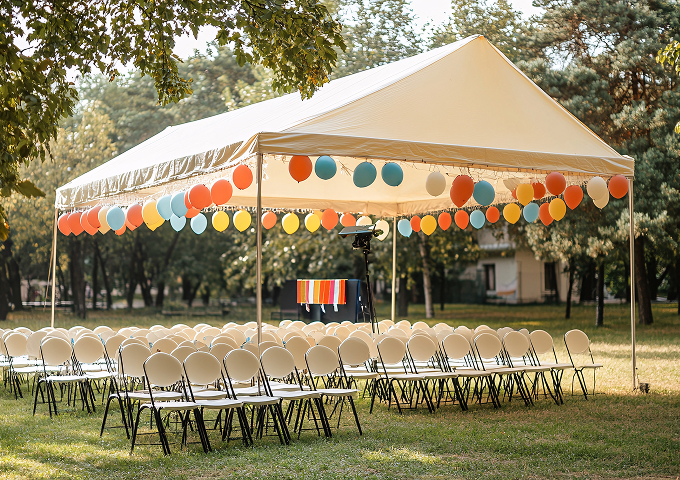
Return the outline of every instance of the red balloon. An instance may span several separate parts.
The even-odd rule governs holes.
[[[124,234],[127,228],[125,224],[120,229],[115,231],[116,235],[120,236]]]
[[[191,187],[188,193],[188,197],[190,202],[195,209],[201,210],[211,205],[212,202],[210,189],[203,184],[198,184]]]
[[[450,192],[450,197],[453,203],[460,208],[465,204],[472,195],[474,190],[474,180],[470,177],[466,175],[459,175],[454,180]]]
[[[268,211],[263,214],[262,220],[262,224],[264,228],[268,230],[275,226],[277,222],[277,217],[275,213],[271,211]]]
[[[125,227],[131,231],[134,231],[137,227],[134,225],[130,223],[129,219],[126,218],[125,225]]]
[[[189,199],[189,191],[186,191],[184,195],[184,202],[187,209],[191,210],[193,207]]]
[[[190,207],[185,215],[185,217],[188,219],[192,218],[196,216],[200,213],[200,210],[192,207],[191,209]]]
[[[89,224],[88,219],[89,210],[82,213],[80,220],[81,220],[81,225],[86,232],[91,235],[93,235],[98,232],[97,228],[93,227]]]
[[[511,192],[512,197],[516,200],[517,200],[516,191],[516,186]]]
[[[452,220],[451,216],[448,212],[444,212],[439,215],[438,219],[438,223],[440,227],[443,231],[445,231],[451,226]]]
[[[65,213],[58,218],[58,228],[59,230],[63,235],[68,236],[71,232],[71,230],[68,224],[68,218],[69,214]]]
[[[233,193],[233,189],[231,184],[228,180],[224,179],[219,179],[213,183],[210,190],[210,194],[212,202],[217,206],[225,204],[231,199]]]
[[[456,224],[460,229],[464,229],[468,226],[469,222],[469,215],[466,211],[462,210],[458,210],[454,215],[454,219]]]
[[[347,227],[356,225],[356,220],[354,216],[350,214],[343,214],[340,218],[340,222],[342,226]]]
[[[541,205],[539,209],[539,217],[542,223],[546,226],[547,226],[553,222],[553,217],[550,215],[549,210],[549,203],[547,202]]]
[[[247,188],[252,184],[253,180],[253,175],[249,167],[245,165],[240,165],[235,168],[232,175],[232,179],[233,183],[238,189],[243,190]]]
[[[337,224],[339,220],[338,214],[332,209],[326,209],[323,213],[321,218],[321,222],[324,227],[328,230],[333,229]]]
[[[497,207],[493,206],[492,206],[487,209],[486,214],[486,219],[491,223],[495,223],[499,220],[500,216],[500,213]]]
[[[616,175],[610,178],[608,186],[611,194],[614,198],[619,199],[626,195],[628,193],[629,185],[629,181],[625,176],[621,175]]]
[[[102,207],[101,206],[97,206],[95,207],[94,207],[88,211],[88,217],[87,219],[89,224],[93,227],[97,229],[101,227],[101,224],[98,217],[99,211],[100,211]]]
[[[416,232],[420,232],[421,228],[421,221],[420,217],[416,216],[414,216],[410,221],[411,226],[413,231]]]
[[[545,184],[549,192],[553,195],[557,196],[563,193],[565,189],[566,185],[566,179],[561,173],[557,172],[552,172],[546,176]]]
[[[531,184],[534,190],[534,199],[537,200],[542,199],[544,195],[545,197],[546,190],[545,186],[541,183],[540,182],[536,182]]]
[[[82,214],[81,212],[72,212],[68,218],[68,225],[74,235],[78,235],[83,232],[83,228],[80,221],[80,218]]]
[[[132,204],[128,209],[126,215],[126,219],[132,226],[137,227],[141,226],[144,222],[142,214],[142,204]]]
[[[296,155],[291,158],[289,165],[289,172],[292,178],[296,180],[298,183],[304,181],[311,175],[313,167],[311,159],[307,156],[302,156]]]
[[[570,209],[573,210],[580,205],[584,195],[581,187],[577,185],[572,185],[567,187],[564,193],[563,197],[565,202]]]

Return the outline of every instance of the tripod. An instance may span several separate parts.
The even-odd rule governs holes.
[[[367,290],[367,300],[372,331],[375,335],[377,328],[377,320],[373,302],[373,297],[370,279],[369,268],[369,261],[368,257],[370,253],[370,242],[373,235],[356,235],[352,245],[354,250],[362,250],[365,261],[365,266]]]

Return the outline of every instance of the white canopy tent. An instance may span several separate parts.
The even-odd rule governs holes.
[[[237,165],[246,164],[256,169],[255,182],[246,190],[236,190],[229,204],[234,207],[254,207],[259,220],[263,209],[325,209],[390,217],[442,210],[453,207],[447,191],[435,198],[424,189],[426,176],[435,169],[452,179],[461,172],[491,182],[496,191],[495,203],[511,202],[510,190],[521,180],[540,179],[553,170],[563,173],[569,183],[583,183],[595,175],[608,176],[623,174],[630,179],[631,232],[634,159],[619,154],[540,89],[482,36],[473,37],[403,60],[335,80],[322,87],[311,99],[302,101],[298,94],[291,94],[187,124],[169,127],[155,136],[56,190],[56,210],[80,209],[97,205],[128,205],[184,190],[198,183],[209,183],[218,178],[229,178]],[[300,185],[289,175],[287,163],[291,155],[331,155],[341,168],[335,177],[325,182],[313,175]],[[389,160],[401,164],[405,180],[399,187],[391,187],[379,180],[366,188],[356,187],[351,179],[354,168],[363,161],[373,162],[378,169]],[[261,325],[261,223],[257,220],[257,322]],[[631,298],[631,326],[634,330],[634,294]],[[633,365],[635,352],[633,331]]]

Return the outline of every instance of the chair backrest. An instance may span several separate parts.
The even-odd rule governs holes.
[[[536,330],[530,333],[530,339],[532,347],[534,351],[537,355],[541,355],[546,353],[553,352],[554,345],[552,336],[548,332],[541,330]]]
[[[133,377],[144,377],[144,362],[148,359],[151,354],[150,349],[144,345],[136,343],[131,343],[125,346],[121,345],[120,356],[122,367],[122,371],[127,375]]]
[[[209,353],[214,356],[221,362],[227,354],[233,350],[239,347],[234,347],[233,345],[225,343],[220,343],[216,344],[213,344],[211,348]]]
[[[308,336],[308,338],[313,338],[315,344],[324,337],[326,336],[324,332],[319,330],[312,330]]]
[[[78,330],[73,339],[77,340],[83,336],[88,335],[95,336],[99,336],[96,334],[91,330],[87,328],[83,328],[79,330]]]
[[[452,333],[454,329],[450,325],[443,323],[437,323],[433,328],[437,334],[443,331],[447,331],[450,333]]]
[[[401,320],[395,324],[395,327],[409,332],[410,335],[411,326],[410,322],[407,320]]]
[[[321,345],[316,345],[309,350],[306,355],[306,361],[309,371],[312,375],[319,376],[328,375],[336,371],[340,367],[337,353],[328,347]]]
[[[477,333],[483,330],[492,330],[491,328],[486,325],[482,324],[483,325],[480,325],[474,329],[474,333]]]
[[[196,352],[198,350],[193,346],[186,345],[184,346],[179,346],[170,353],[173,357],[177,358],[181,363],[192,353]]]
[[[243,332],[235,328],[230,328],[223,332],[229,334],[233,338],[237,345],[239,347],[246,342],[246,337]]]
[[[461,360],[469,354],[471,346],[467,338],[461,334],[455,333],[447,335],[441,343],[445,355],[449,358],[455,360]]]
[[[159,387],[168,387],[175,384],[183,379],[182,366],[178,359],[169,354],[162,352],[158,352],[149,356],[143,364],[143,369],[149,383]]]
[[[96,334],[100,334],[103,332],[109,332],[114,333],[113,329],[107,326],[99,325],[101,326],[98,326],[92,331]]]
[[[146,336],[150,333],[149,329],[142,328],[144,329],[139,329],[133,332],[131,335],[134,338],[146,339]]]
[[[330,335],[327,335],[318,341],[317,344],[320,345],[325,346],[329,348],[334,351],[337,351],[337,349],[343,341],[339,337]]]
[[[413,324],[411,328],[413,329],[411,330],[426,330],[430,329],[430,327],[426,322],[422,321],[418,321]]]
[[[529,340],[521,333],[517,331],[512,331],[505,334],[502,341],[506,352],[512,358],[517,358],[524,357],[528,352],[530,345]]]
[[[285,378],[294,372],[296,367],[294,358],[291,352],[280,346],[274,346],[265,350],[260,357],[260,362],[266,375],[273,378]]]
[[[530,341],[530,333],[528,329],[524,328],[523,328],[518,331],[521,333]]]
[[[495,331],[481,332],[475,339],[475,346],[480,357],[484,359],[490,359],[499,355],[502,349],[501,341],[499,340]]]
[[[391,327],[387,333],[387,335],[406,339],[409,338],[411,331],[409,330],[407,334],[407,331],[399,327]]]
[[[178,347],[190,347],[194,349],[196,349],[196,345],[193,342],[193,341],[186,340],[178,344]]]
[[[113,331],[105,331],[107,330],[97,333],[97,335],[103,340],[101,341],[106,341],[113,336],[114,336],[117,334]]]
[[[122,343],[125,339],[125,337],[121,335],[116,334],[108,338],[105,342],[105,349],[106,353],[110,359],[116,358],[119,348]]]
[[[257,357],[259,357],[260,353],[260,351],[259,346],[254,343],[249,342],[242,345],[241,349],[245,349],[253,354]]]
[[[85,335],[80,337],[73,345],[73,349],[76,359],[81,363],[91,364],[102,358],[104,355],[104,346],[100,338],[95,336],[89,336]]]
[[[570,355],[576,355],[585,353],[589,350],[590,342],[588,337],[583,331],[576,329],[567,332],[564,336],[565,345]]]
[[[294,359],[295,366],[299,369],[302,370],[306,368],[305,354],[306,354],[310,347],[310,346],[306,339],[299,337],[291,337],[285,344],[285,349],[291,353]]]
[[[225,367],[230,379],[237,382],[249,382],[259,373],[260,363],[256,355],[245,349],[235,349],[228,354],[224,360]]]
[[[378,322],[379,326],[383,327],[383,325],[386,329],[390,329],[388,328],[395,325],[395,324],[392,320],[386,319],[385,319]]]
[[[46,337],[52,338],[53,337],[60,338],[69,342],[71,340],[68,334],[65,333],[60,330],[55,329],[47,333]]]
[[[349,336],[351,332],[349,328],[341,325],[342,326],[337,327],[334,333],[334,335],[338,337],[341,341],[345,340]]]
[[[463,326],[458,326],[454,331],[454,333],[459,334],[466,338],[471,344],[472,342],[473,331],[468,328],[469,327]]]
[[[152,346],[152,352],[159,352],[170,353],[177,348],[178,344],[174,341],[170,339],[166,338],[162,338],[154,342]]]
[[[183,364],[187,379],[190,383],[198,385],[209,385],[221,379],[222,365],[221,359],[218,360],[215,356],[210,353],[197,351],[192,353],[184,360]]]
[[[405,344],[399,338],[387,336],[378,343],[377,348],[383,364],[388,365],[392,365],[401,363],[404,357],[406,349]]]
[[[272,342],[277,343],[277,340],[272,333],[263,331],[261,335],[260,343],[267,342]]]
[[[431,340],[429,336],[423,335],[413,335],[406,345],[410,356],[416,361],[425,362],[430,360],[436,354],[436,344]]]
[[[260,355],[268,349],[272,347],[280,347],[280,345],[274,341],[264,341],[259,344],[259,351]]]
[[[294,336],[298,336],[304,338],[307,336],[300,331],[301,330],[293,329],[288,329],[285,333],[282,338],[284,342],[289,341],[287,340],[291,338]]]
[[[26,350],[29,357],[34,358],[40,358],[40,346],[42,341],[47,334],[47,332],[43,331],[38,331],[33,333],[28,337],[26,346]]]
[[[124,347],[131,344],[137,344],[145,346],[148,348],[149,346],[148,342],[146,341],[145,336],[143,341],[142,338],[127,338],[121,342],[121,347]]]
[[[354,365],[354,366],[363,364],[371,358],[369,347],[363,339],[359,337],[352,336],[343,341],[342,343],[338,348],[339,356],[343,364],[350,365]]]
[[[22,333],[17,332],[13,332],[4,339],[6,350],[10,357],[17,357],[27,355],[27,337]]]
[[[51,337],[44,340],[41,346],[41,355],[45,366],[58,366],[63,364],[70,360],[73,352],[70,342],[59,337]]]

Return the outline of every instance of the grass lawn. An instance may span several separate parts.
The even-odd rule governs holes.
[[[595,309],[591,306],[575,306],[572,319],[565,322],[563,306],[503,306],[447,305],[445,311],[436,310],[437,321],[473,327],[483,323],[495,328],[502,326],[546,330],[553,335],[561,362],[567,360],[561,336],[571,328],[581,328],[591,337],[594,359],[606,365],[598,374],[598,389],[605,394],[588,401],[566,395],[563,407],[542,399],[530,409],[515,401],[495,411],[490,405],[473,405],[464,414],[458,407],[444,406],[433,415],[421,410],[400,415],[380,404],[369,416],[368,401],[359,400],[358,408],[365,434],[360,438],[353,428],[345,427],[330,440],[318,438],[309,431],[286,448],[270,437],[256,443],[255,448],[244,448],[237,442],[222,445],[214,434],[211,439],[215,452],[205,455],[198,444],[181,451],[175,446],[171,457],[163,457],[159,446],[142,446],[130,457],[128,441],[121,430],[110,430],[98,437],[103,408],[90,416],[80,410],[68,411],[51,421],[44,406],[34,418],[30,399],[15,401],[8,391],[0,387],[0,478],[285,478],[428,478],[678,478],[680,474],[680,322],[676,305],[654,305],[655,325],[637,328],[638,364],[641,378],[651,383],[651,395],[631,393],[629,310],[626,305],[606,305],[604,328],[594,328]],[[56,326],[70,327],[77,324],[92,327],[104,323],[114,328],[132,324],[140,326],[209,323],[220,326],[230,320],[252,320],[254,308],[234,308],[228,317],[165,317],[141,311],[132,314],[120,311],[93,313],[85,322],[67,314],[58,314]],[[41,311],[16,314],[0,325],[0,329],[24,325],[34,329],[49,325],[49,314]],[[423,306],[411,305],[409,316],[412,322],[423,318]],[[388,318],[389,306],[382,304],[378,309],[379,318]],[[565,377],[565,394],[570,383]]]

